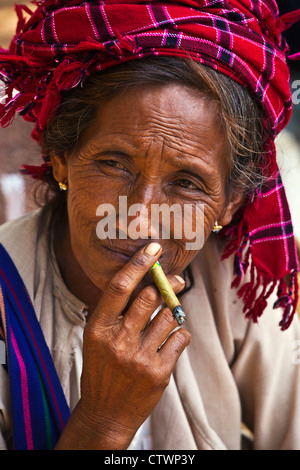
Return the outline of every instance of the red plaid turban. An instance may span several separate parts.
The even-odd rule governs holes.
[[[0,109],[1,126],[8,126],[17,112],[36,124],[33,136],[38,140],[60,100],[60,92],[74,87],[83,82],[90,75],[122,62],[157,55],[172,55],[192,58],[229,76],[244,86],[261,104],[266,116],[266,124],[274,132],[264,151],[269,161],[269,181],[255,199],[248,202],[239,220],[224,230],[229,239],[228,247],[224,256],[235,253],[234,273],[235,277],[233,284],[239,285],[249,264],[251,279],[238,290],[244,301],[246,315],[256,321],[265,308],[269,296],[276,287],[278,296],[275,307],[283,307],[283,316],[280,325],[283,330],[290,325],[296,309],[298,292],[297,281],[298,264],[290,214],[284,190],[277,167],[274,138],[285,126],[290,118],[292,102],[289,84],[288,47],[281,33],[300,16],[300,10],[279,18],[277,5],[274,0],[180,0],[176,1],[102,0],[83,1],[79,0],[37,0],[33,2],[37,7],[34,12],[24,6],[16,6],[19,19],[17,30],[8,51],[0,49],[0,74],[6,85],[7,99]],[[43,172],[47,170],[46,164],[40,167],[26,168],[36,177],[43,178]],[[22,15],[24,11],[31,16],[27,22]]]

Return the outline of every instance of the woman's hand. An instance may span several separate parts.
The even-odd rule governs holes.
[[[178,358],[190,341],[190,335],[187,330],[181,328],[170,334],[178,326],[170,310],[166,308],[162,309],[150,323],[149,320],[155,309],[161,305],[162,299],[156,288],[149,285],[143,289],[126,310],[126,314],[122,314],[133,292],[150,268],[159,257],[161,250],[158,244],[152,243],[145,248],[139,251],[112,279],[103,294],[98,306],[87,323],[84,334],[83,353],[83,369],[81,383],[81,398],[68,423],[56,448],[93,449],[126,449],[138,428],[153,411],[170,379],[171,373]],[[184,285],[176,276],[167,276],[175,292],[180,291]]]

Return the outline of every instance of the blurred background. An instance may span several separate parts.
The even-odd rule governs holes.
[[[33,180],[29,177],[23,177],[19,171],[23,163],[35,164],[39,164],[40,160],[40,153],[37,145],[30,136],[33,125],[24,121],[22,118],[17,116],[12,125],[4,129],[0,127],[0,224],[7,220],[14,218],[35,207],[33,194],[34,184]],[[29,6],[29,2],[18,0],[0,0],[0,46],[4,48],[8,48],[11,39],[15,31],[17,19],[14,9],[14,4],[25,4]]]
[[[39,148],[30,137],[32,125],[23,121],[21,117],[17,117],[12,125],[4,129],[0,128],[0,224],[7,220],[14,218],[35,207],[33,192],[35,183],[29,176],[22,177],[19,172],[23,163],[32,164],[40,164]],[[281,169],[291,209],[297,239],[300,240],[300,60],[291,70],[291,86],[293,93],[294,109],[292,118],[288,127],[279,137],[277,142],[278,154],[278,162]],[[14,3],[30,6],[30,2],[18,0],[0,0],[0,45],[5,48],[9,47],[10,40],[14,33],[16,22],[16,16],[14,10]],[[300,51],[299,24],[286,33],[292,52]],[[285,13],[300,7],[300,0],[278,0],[281,12]]]

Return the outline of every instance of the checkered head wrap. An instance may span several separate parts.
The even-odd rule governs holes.
[[[258,194],[245,205],[242,215],[230,226],[222,230],[228,238],[228,245],[224,256],[235,254],[233,286],[237,286],[242,283],[238,291],[244,302],[245,315],[256,321],[265,309],[268,297],[276,289],[278,299],[273,307],[282,307],[283,315],[280,325],[283,330],[290,325],[296,309],[298,292],[297,281],[298,264],[290,212],[276,162],[274,138],[285,126],[290,118],[292,106],[287,60],[298,56],[291,57],[282,33],[291,24],[300,18],[300,10],[279,18],[276,0],[179,0],[175,1],[159,0],[86,0],[34,0],[35,12],[24,6],[15,6],[19,19],[16,33],[8,51],[0,49],[0,74],[6,85],[6,99],[0,108],[0,121],[2,126],[9,125],[16,112],[35,123],[33,137],[38,140],[60,101],[60,92],[82,84],[90,75],[126,61],[157,55],[189,57],[229,76],[244,86],[261,105],[265,116],[265,124],[273,133],[265,148],[265,156],[268,160],[268,182]],[[28,172],[41,179],[49,167],[44,164],[39,167],[27,167]],[[251,274],[250,282],[242,282],[248,268]],[[24,12],[29,16],[29,20],[24,18]]]

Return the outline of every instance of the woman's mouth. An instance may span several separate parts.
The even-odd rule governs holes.
[[[135,251],[129,251],[116,247],[108,247],[102,244],[101,246],[104,250],[104,252],[106,252],[110,259],[116,260],[118,262],[123,264],[128,262],[136,251],[138,251],[138,247]]]
[[[132,257],[133,255],[139,251],[139,250],[147,245],[147,242],[143,241],[143,243],[133,245],[129,245],[125,248],[117,246],[111,246],[113,245],[108,246],[102,243],[101,246],[103,249],[103,251],[106,256],[110,261],[114,260],[119,263],[123,264],[128,262]],[[162,259],[163,255],[161,255]]]

